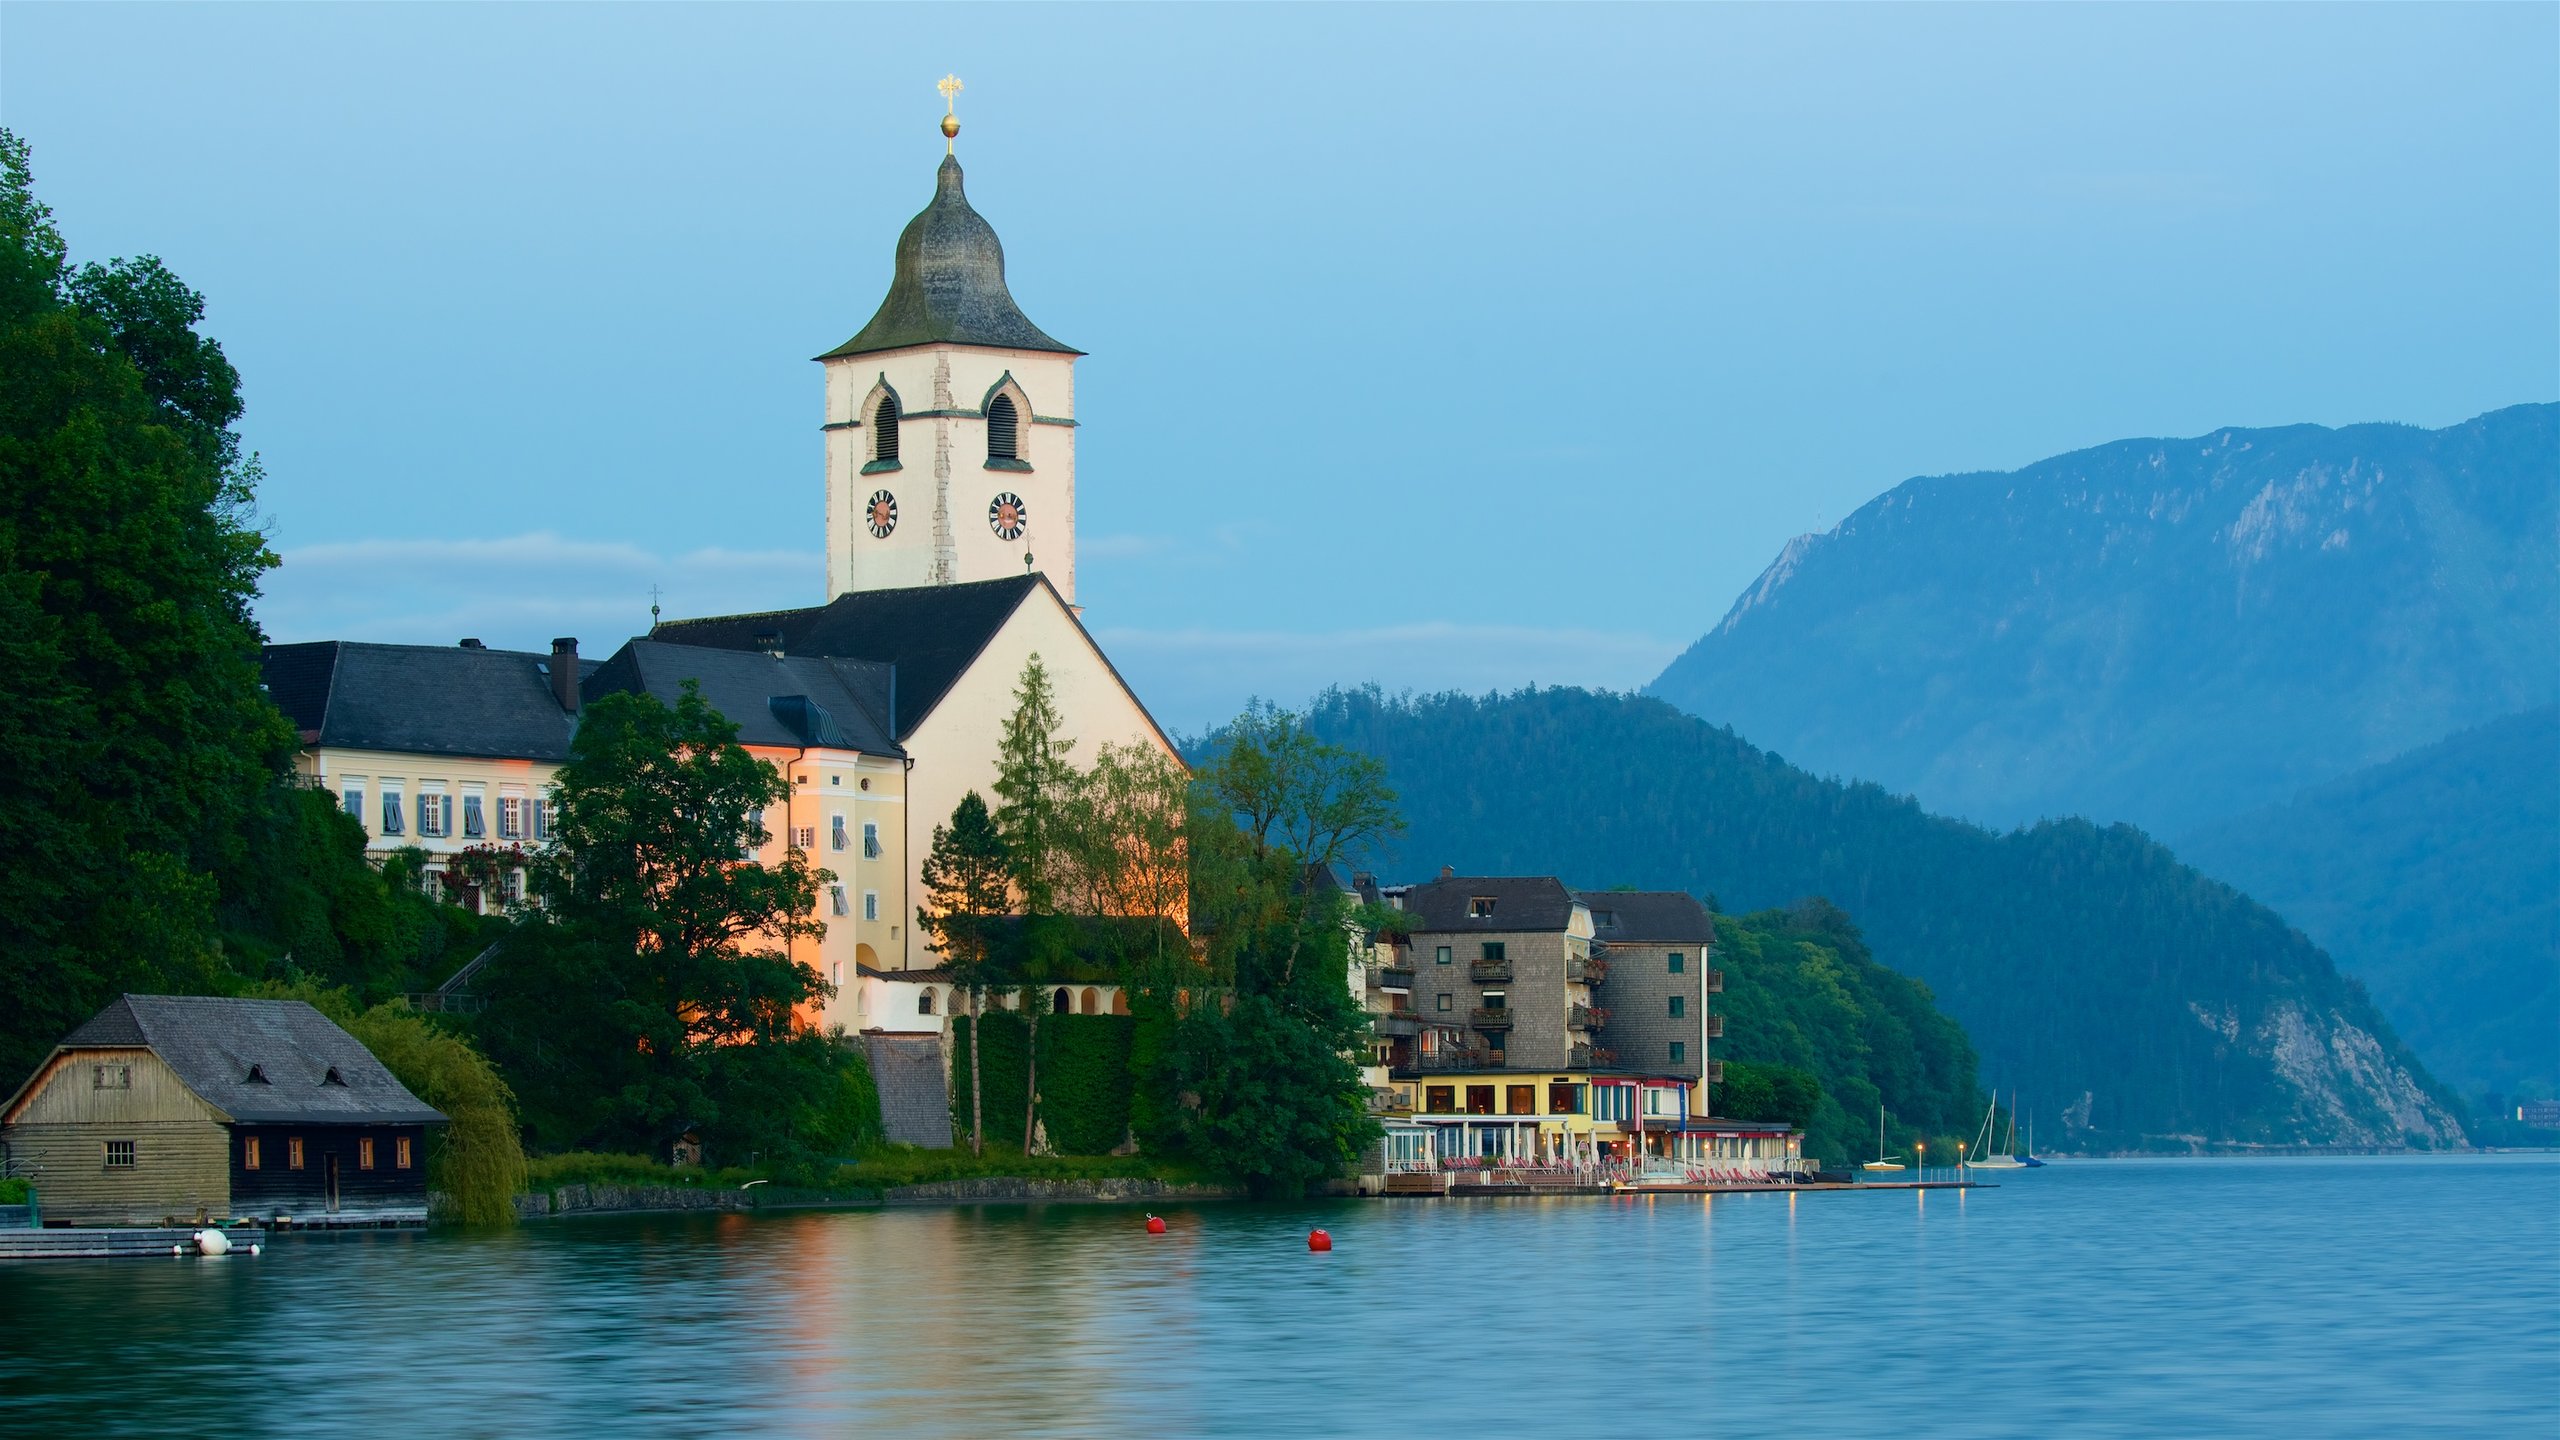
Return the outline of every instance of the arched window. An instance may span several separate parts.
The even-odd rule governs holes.
[[[876,405],[872,417],[873,440],[872,457],[874,463],[895,465],[899,459],[899,427],[900,413],[897,399],[894,394],[883,392]]]
[[[1017,408],[1009,395],[999,394],[989,403],[986,412],[987,446],[989,459],[1011,461],[1019,459],[1018,448],[1019,418]]]
[[[934,990],[926,987],[920,994],[918,1002],[918,1014],[923,1015],[933,1015],[936,1011],[936,998]]]
[[[1072,1013],[1072,1004],[1070,992],[1066,987],[1060,987],[1055,990],[1052,999],[1053,1013],[1062,1015]]]
[[[1111,998],[1111,1013],[1115,1015],[1125,1015],[1130,1014],[1126,990],[1121,989],[1115,989]]]
[[[1099,1013],[1099,992],[1093,988],[1085,988],[1079,998],[1079,1013],[1086,1015],[1094,1015]]]

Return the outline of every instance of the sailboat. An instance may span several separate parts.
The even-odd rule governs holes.
[[[1878,1131],[1879,1145],[1877,1160],[1861,1165],[1862,1172],[1899,1172],[1907,1168],[1897,1159],[1888,1159],[1885,1153],[1885,1112],[1880,1102]]]
[[[2030,1115],[2029,1122],[2028,1141],[2025,1152],[2021,1159],[2021,1164],[2028,1168],[2044,1168],[2048,1162],[2037,1157],[2034,1152],[2032,1128],[2034,1124]]]
[[[1993,1130],[1998,1114],[1998,1106],[1995,1094],[1979,1138],[1984,1153],[1980,1157],[1967,1160],[1965,1164],[1971,1168],[1986,1169],[2021,1169],[2027,1166],[2013,1154],[2016,1146],[2014,1103],[2012,1109],[2008,1142],[2001,1153],[1990,1153],[1990,1146],[1994,1137]]]

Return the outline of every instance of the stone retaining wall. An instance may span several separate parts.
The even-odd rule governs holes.
[[[516,1195],[515,1202],[519,1220],[572,1214],[636,1211],[738,1211],[754,1208],[747,1192],[732,1189],[602,1184],[569,1184],[543,1192]]]
[[[789,1192],[765,1200],[755,1190],[603,1184],[571,1184],[514,1197],[519,1220],[571,1215],[631,1212],[734,1212],[760,1209],[847,1208],[865,1203],[914,1206],[995,1203],[1118,1203],[1231,1199],[1243,1193],[1233,1188],[1141,1178],[1050,1180],[992,1177],[890,1187],[869,1200],[808,1198]]]
[[[892,1187],[883,1193],[884,1203],[907,1205],[1043,1202],[1080,1202],[1109,1203],[1157,1200],[1192,1200],[1236,1198],[1242,1191],[1213,1185],[1169,1182],[1150,1178],[1112,1178],[1088,1180],[1046,1180],[992,1177]]]

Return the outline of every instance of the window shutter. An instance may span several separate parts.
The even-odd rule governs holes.
[[[875,408],[873,416],[873,457],[876,462],[895,462],[899,460],[899,426],[900,414],[897,401],[893,395],[883,394]]]
[[[990,459],[1014,460],[1018,458],[1018,412],[1011,397],[999,394],[989,405],[986,416],[988,452]]]

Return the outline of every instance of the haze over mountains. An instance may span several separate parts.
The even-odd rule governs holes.
[[[2004,827],[2060,814],[2133,822],[2159,835],[2178,835],[2560,695],[2560,404],[2510,407],[2440,431],[2392,425],[2223,430],[2194,440],[2122,440],[2006,472],[1914,478],[1867,504],[1829,533],[1796,539],[1726,615],[1649,689],[1815,771],[1872,780],[1938,811]]]
[[[1819,773],[1868,779],[1939,811],[2005,827],[2065,814],[2138,824],[2299,925],[2367,985],[2420,1054],[2473,1094],[2560,1088],[2560,754],[2550,719],[2497,723],[2560,699],[2560,404],[2504,408],[2437,431],[2394,425],[2223,430],[2194,440],[2121,440],[2006,473],[1914,478],[1824,534],[1794,540],[1721,621],[1656,680],[1650,691]]]

